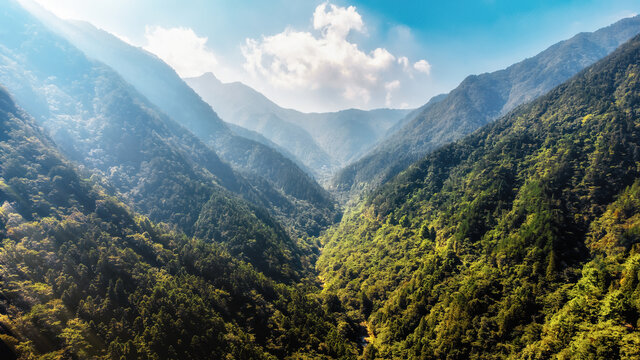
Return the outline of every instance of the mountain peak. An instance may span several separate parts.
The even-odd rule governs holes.
[[[217,84],[222,84],[222,80],[221,82],[212,72],[205,72],[205,73],[199,76],[194,77],[190,78],[184,78],[185,80],[190,79],[195,79],[207,81],[211,81],[216,83]]]

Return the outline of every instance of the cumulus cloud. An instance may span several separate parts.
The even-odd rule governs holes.
[[[360,15],[356,11],[355,7],[351,6],[347,8],[342,7],[338,7],[334,5],[329,5],[329,9],[327,12],[327,2],[318,6],[315,10],[313,20],[314,29],[318,30],[322,29],[327,37],[333,37],[337,39],[345,39],[351,30],[362,31],[364,27],[364,24]]]
[[[399,76],[412,76],[413,70],[429,74],[425,69],[426,60],[421,60],[415,63],[412,70],[408,57],[396,56],[383,48],[377,48],[371,51],[365,51],[349,39],[350,33],[365,33],[365,25],[361,16],[354,6],[344,7],[323,3],[316,8],[313,14],[313,28],[316,32],[300,31],[289,28],[280,33],[256,39],[247,39],[242,51],[245,58],[244,68],[253,76],[264,79],[276,88],[288,90],[309,90],[321,93],[326,97],[338,95],[342,99],[333,99],[335,103],[343,103],[349,106],[368,107],[377,101],[391,107],[391,93],[400,86]]]
[[[429,75],[431,70],[431,65],[425,60],[420,60],[415,63],[414,64],[414,68],[418,71],[426,74]]]
[[[190,28],[182,27],[168,28],[164,28],[160,26],[147,26],[145,30],[146,45],[143,46],[144,49],[156,55],[175,69],[178,74],[182,77],[189,77],[198,76],[208,71],[215,71],[218,61],[215,55],[206,45],[208,38],[199,36]]]

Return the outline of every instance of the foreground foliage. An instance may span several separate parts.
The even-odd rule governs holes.
[[[278,283],[259,272],[252,266],[232,256],[220,245],[191,238],[164,225],[154,224],[145,217],[134,214],[121,203],[81,177],[71,165],[62,159],[51,143],[13,103],[5,91],[0,91],[0,235],[3,240],[0,249],[0,358],[32,358],[203,359],[318,358],[353,357],[356,352],[354,325],[341,314],[334,314],[318,295],[314,286],[308,282],[293,286]]]
[[[425,358],[458,359],[525,358],[529,359],[570,358],[598,359],[637,358],[640,341],[640,217],[640,119],[640,38],[635,38],[608,57],[536,101],[462,140],[432,153],[373,194],[324,237],[326,246],[318,264],[328,292],[336,294],[348,312],[368,323],[370,344],[365,350],[364,358]]]

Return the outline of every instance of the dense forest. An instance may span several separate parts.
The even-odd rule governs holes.
[[[504,70],[466,78],[452,93],[438,95],[416,110],[355,110],[308,114],[282,108],[241,83],[224,84],[211,75],[184,80],[160,58],[87,23],[62,20],[13,0],[0,0],[0,359],[640,359],[640,34],[640,16],[631,17],[594,33],[582,33]],[[325,189],[319,183],[341,167],[341,171]]]
[[[436,150],[370,196],[322,239],[326,244],[318,264],[326,292],[336,294],[348,313],[367,322],[370,344],[365,350],[364,358],[439,358],[456,359],[523,358],[527,359],[570,358],[599,359],[638,359],[640,346],[640,261],[638,204],[640,165],[640,37],[635,38],[608,57],[531,104],[524,106],[461,141]]]
[[[357,352],[355,324],[332,308],[331,299],[323,299],[317,292],[312,279],[299,281],[294,285],[279,283],[257,271],[255,267],[231,256],[226,247],[187,236],[167,225],[153,223],[146,217],[134,213],[122,203],[83,177],[60,154],[26,115],[18,109],[5,91],[0,91],[0,216],[2,243],[0,251],[0,353],[3,358],[115,358],[119,359],[202,358],[282,358],[285,354],[301,358],[354,357]]]
[[[291,171],[286,171],[273,164],[271,171],[282,176],[280,187],[262,177],[235,169],[220,158],[216,152],[159,110],[106,65],[90,59],[64,39],[49,30],[17,5],[5,7],[0,15],[1,39],[8,39],[0,50],[0,77],[24,108],[36,117],[68,158],[79,163],[116,196],[153,220],[173,224],[190,236],[196,233],[219,242],[236,242],[231,248],[232,254],[251,261],[262,271],[277,277],[294,279],[302,269],[296,266],[301,257],[312,256],[301,239],[319,233],[320,229],[335,221],[337,210],[328,195],[316,183],[306,184],[309,178],[290,162]],[[250,150],[235,147],[237,153],[250,157],[259,162],[251,153],[253,146],[250,141],[237,140]],[[251,236],[247,239],[231,230],[246,226],[248,218],[251,224]],[[275,244],[266,259],[254,249],[259,246],[262,252],[269,244]],[[221,212],[246,213],[246,218],[225,215]],[[66,60],[55,62],[43,61],[43,55]],[[218,205],[220,213],[212,211],[211,202]]]

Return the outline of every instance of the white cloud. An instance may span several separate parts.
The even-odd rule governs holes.
[[[403,56],[398,58],[398,65],[399,63],[402,67],[404,71],[410,71],[409,64],[409,60],[407,57]]]
[[[418,62],[414,63],[414,68],[418,71],[426,74],[429,75],[431,70],[431,65],[425,60],[419,60]]]
[[[215,55],[206,45],[208,37],[200,37],[190,28],[183,27],[169,28],[164,28],[160,26],[147,26],[145,30],[146,45],[143,46],[144,49],[156,55],[175,69],[178,74],[182,77],[189,77],[198,76],[208,71],[215,71],[218,65],[218,61]]]
[[[388,91],[392,91],[396,89],[400,86],[400,82],[399,80],[395,80],[390,82],[385,83],[385,89]]]
[[[320,5],[315,9],[313,25],[315,30],[324,30],[326,37],[334,37],[338,39],[345,39],[351,30],[362,31],[364,27],[364,24],[360,15],[356,12],[356,8],[352,6],[346,8],[333,5],[329,5],[330,10],[327,12],[327,3],[325,3]]]
[[[385,102],[385,106],[390,107],[392,106],[392,92],[400,87],[400,81],[398,80],[393,80],[393,81],[385,83],[384,88],[385,86],[386,93]]]
[[[409,59],[403,56],[397,57],[384,48],[377,48],[367,53],[349,39],[349,35],[354,32],[364,33],[365,25],[361,16],[353,6],[341,7],[332,4],[324,3],[316,8],[313,15],[313,27],[316,32],[298,31],[288,27],[280,33],[258,39],[247,39],[242,51],[245,58],[244,68],[255,78],[263,79],[278,91],[287,91],[301,93],[307,91],[309,96],[315,95],[337,106],[367,107],[384,105],[391,106],[391,92],[401,85],[399,77],[411,76],[411,70]],[[414,68],[419,71],[424,71],[423,62],[428,65],[426,61],[415,63]],[[389,84],[396,84],[394,88],[387,89]]]

